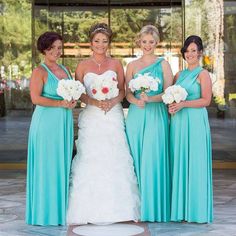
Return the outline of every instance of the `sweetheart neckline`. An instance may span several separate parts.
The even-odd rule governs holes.
[[[116,74],[117,76],[117,72],[116,72],[113,70],[109,70],[111,69],[107,70],[100,74],[93,72],[88,72],[84,75],[84,79],[88,74],[93,74],[99,76],[101,76],[108,72],[110,72],[110,71]]]

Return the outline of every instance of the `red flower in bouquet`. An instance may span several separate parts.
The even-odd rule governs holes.
[[[96,89],[92,89],[92,93],[95,94],[97,93],[97,90]]]
[[[104,87],[103,86],[102,91],[103,94],[107,94],[109,92],[109,88],[108,87]]]

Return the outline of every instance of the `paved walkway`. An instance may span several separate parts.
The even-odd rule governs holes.
[[[139,223],[138,226],[144,227],[145,232],[135,236],[236,236],[236,170],[214,170],[213,173],[214,195],[214,222],[211,224],[175,223],[172,222],[168,223]],[[48,227],[32,226],[26,225],[24,221],[25,209],[25,171],[0,171],[0,236],[38,236],[42,235],[47,236],[76,236],[72,231],[73,227]],[[121,236],[127,236],[125,235],[118,235]]]

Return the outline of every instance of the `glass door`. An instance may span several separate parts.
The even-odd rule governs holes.
[[[156,25],[160,32],[161,40],[156,51],[157,55],[166,57],[172,65],[174,72],[178,71],[181,65],[179,50],[182,42],[182,8],[181,1],[133,1],[129,0],[125,1],[117,1],[111,0],[96,2],[98,1],[89,1],[87,4],[82,1],[70,1],[63,5],[62,1],[36,1],[35,9],[34,34],[35,41],[41,33],[47,29],[56,31],[62,34],[64,39],[64,48],[63,63],[70,67],[73,72],[78,62],[84,58],[89,57],[91,53],[89,45],[89,40],[88,35],[90,26],[99,22],[109,23],[114,33],[113,41],[111,45],[110,55],[121,59],[124,66],[130,61],[139,56],[141,52],[134,42],[137,34],[144,25],[149,24]],[[39,60],[37,52],[35,50],[35,63],[37,64]]]

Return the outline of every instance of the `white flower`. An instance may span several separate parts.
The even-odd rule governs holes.
[[[170,104],[174,102],[174,97],[170,94],[166,93],[162,95],[162,99],[165,104]]]
[[[71,101],[72,99],[74,100],[78,100],[83,92],[84,93],[85,93],[85,89],[83,85],[80,81],[71,80],[67,80],[63,79],[58,82],[57,94],[63,98],[64,100]]]
[[[154,78],[150,75],[150,71],[149,73],[142,74],[138,74],[136,78],[130,80],[129,85],[129,87],[132,92],[141,90],[139,91],[143,92],[156,91],[158,90],[158,84],[160,83],[160,79],[158,78]]]
[[[167,88],[162,96],[162,99],[165,104],[170,104],[174,102],[179,103],[181,101],[187,100],[186,99],[188,94],[186,90],[182,87],[179,85],[172,85]]]

